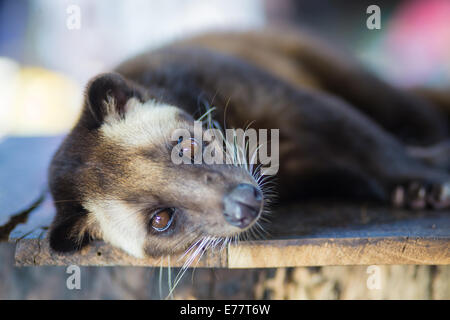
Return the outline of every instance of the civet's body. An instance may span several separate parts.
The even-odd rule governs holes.
[[[268,199],[260,178],[240,166],[228,165],[187,164],[175,165],[171,159],[171,149],[180,144],[187,148],[197,148],[196,142],[173,141],[170,133],[179,128],[191,130],[195,120],[205,112],[205,104],[216,108],[210,115],[218,122],[229,128],[279,129],[279,150],[280,164],[277,176],[277,185],[280,201],[305,200],[315,198],[346,198],[356,200],[371,200],[408,207],[438,209],[449,205],[449,160],[445,142],[449,138],[448,115],[423,98],[387,85],[348,59],[344,59],[309,37],[295,32],[249,32],[206,35],[178,42],[127,61],[118,67],[114,73],[99,75],[88,84],[82,116],[56,154],[50,167],[50,186],[58,212],[51,229],[50,242],[53,249],[60,251],[74,251],[88,244],[92,238],[103,239],[138,257],[179,252],[194,244],[221,239],[228,240],[256,225]],[[431,147],[441,149],[437,157],[430,151]]]

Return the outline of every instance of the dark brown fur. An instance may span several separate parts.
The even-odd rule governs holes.
[[[411,156],[405,145],[427,146],[448,139],[449,120],[422,98],[389,86],[346,58],[342,58],[315,40],[295,32],[268,33],[250,32],[251,33],[208,35],[183,41],[137,57],[122,64],[115,70],[120,75],[108,75],[88,86],[84,110],[79,121],[55,156],[50,169],[50,185],[58,211],[50,237],[52,248],[61,251],[71,251],[88,243],[89,235],[96,234],[95,227],[81,229],[85,233],[75,241],[71,235],[80,233],[79,219],[90,215],[83,206],[83,197],[87,194],[112,194],[118,198],[137,204],[144,193],[147,201],[162,202],[159,196],[178,205],[188,202],[191,210],[196,203],[212,201],[206,193],[208,189],[195,189],[187,182],[203,179],[205,170],[221,177],[214,180],[218,191],[227,187],[240,174],[221,168],[163,167],[145,183],[138,170],[147,163],[161,163],[168,155],[161,151],[141,150],[132,155],[114,145],[108,145],[99,140],[96,131],[101,124],[105,111],[101,106],[107,94],[116,97],[119,116],[123,112],[121,108],[131,96],[143,101],[149,98],[178,107],[185,111],[179,118],[199,117],[204,111],[204,103],[215,106],[214,118],[228,127],[243,128],[253,120],[252,128],[280,128],[280,151],[279,190],[282,201],[329,197],[373,200],[388,203],[393,192],[400,187],[407,195],[399,205],[409,206],[417,200],[411,184],[418,183],[431,193],[450,182],[450,178],[447,172]],[[176,240],[166,236],[164,246],[149,239],[146,254],[164,254],[174,247]],[[193,227],[188,215],[177,221],[177,232],[188,233]],[[174,184],[181,169],[186,176],[186,183]],[[187,237],[179,249],[184,249],[192,240]],[[143,188],[150,187],[153,192],[145,194]],[[128,165],[134,157],[136,166]],[[72,202],[59,201],[70,198]]]

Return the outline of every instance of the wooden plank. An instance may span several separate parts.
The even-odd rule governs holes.
[[[256,243],[244,243],[239,246],[230,246],[228,253],[228,268],[262,268],[308,266],[349,265],[382,265],[405,264],[440,265],[450,264],[450,250],[449,245],[450,237],[431,239],[394,237],[390,238],[348,238],[326,239],[319,238],[309,239],[261,241]]]
[[[207,252],[197,266],[204,267],[252,268],[267,267],[366,264],[449,264],[450,240],[450,212],[425,210],[411,212],[407,210],[394,210],[390,208],[347,203],[321,203],[294,204],[281,207],[269,217],[270,223],[263,225],[269,235],[265,241],[242,242],[237,246],[232,246],[221,252]],[[0,240],[17,241],[16,264],[21,265],[120,265],[153,266],[168,266],[168,258],[150,258],[141,260],[131,257],[120,250],[104,243],[97,242],[80,253],[72,255],[61,255],[50,251],[46,240],[47,228],[52,220],[55,212],[50,196],[45,192],[47,167],[51,156],[61,141],[62,137],[12,138],[0,143]],[[183,265],[184,261],[175,256],[170,258],[170,265],[174,267]]]
[[[268,267],[371,264],[449,264],[450,244],[450,220],[447,212],[432,211],[410,212],[399,210],[391,210],[379,207],[363,208],[353,205],[324,205],[310,204],[284,208],[274,215],[272,224],[265,227],[272,232],[271,240],[242,242],[237,246],[230,246],[226,253],[214,258],[209,257],[198,266],[207,267],[254,268]],[[82,265],[135,265],[160,266],[161,259],[149,259],[139,260],[131,257],[119,250],[101,242],[96,243],[80,254],[70,255],[60,255],[50,252],[47,241],[25,238],[18,241],[16,260],[17,265],[56,265],[76,263]],[[181,266],[176,257],[171,257],[172,266]],[[44,231],[41,236],[45,237]]]
[[[94,243],[88,246],[80,252],[75,254],[63,254],[52,251],[49,247],[49,242],[45,239],[23,239],[17,241],[15,256],[16,266],[32,266],[55,265],[61,266],[66,265],[91,266],[141,266],[164,267],[182,267],[188,257],[178,255],[139,259],[131,256],[119,249],[100,241]],[[226,250],[220,251],[215,251],[209,250],[204,252],[202,258],[193,260],[191,267],[227,267],[227,257]]]
[[[450,250],[449,246],[450,238],[437,238],[433,239],[394,237],[390,238],[347,238],[327,239],[323,238],[242,242],[238,245],[231,245],[223,251],[206,251],[201,260],[195,260],[191,266],[199,267],[246,268],[263,268],[309,266],[350,265],[388,265],[397,264],[444,265],[450,264]],[[47,239],[24,239],[17,242],[15,259],[18,266],[59,265],[110,266],[117,265],[127,266],[182,267],[187,258],[178,256],[138,259],[130,256],[121,250],[99,241],[91,245],[80,253],[74,254],[60,254],[52,252],[49,247]]]

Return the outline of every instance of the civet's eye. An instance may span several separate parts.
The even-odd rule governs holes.
[[[181,136],[178,141],[179,151],[179,156],[181,157],[185,156],[194,159],[196,153],[200,151],[200,146],[198,142],[193,138],[189,138],[191,139],[183,140]]]
[[[160,232],[167,230],[170,226],[172,224],[173,218],[174,209],[170,208],[163,208],[165,209],[160,209],[156,211],[156,212],[151,219],[150,223],[153,229]]]

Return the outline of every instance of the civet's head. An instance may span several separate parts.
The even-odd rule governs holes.
[[[151,256],[181,252],[196,243],[221,239],[230,239],[252,227],[257,221],[263,209],[264,197],[255,179],[250,172],[242,167],[228,164],[175,164],[172,158],[174,147],[180,153],[191,156],[205,148],[194,139],[173,139],[173,132],[178,129],[194,130],[194,119],[181,109],[150,99],[142,88],[116,74],[104,74],[93,79],[87,87],[83,111],[78,122],[54,156],[49,173],[50,188],[57,210],[57,214],[50,230],[50,245],[54,250],[66,252],[79,250],[93,239],[102,239],[137,257]]]

